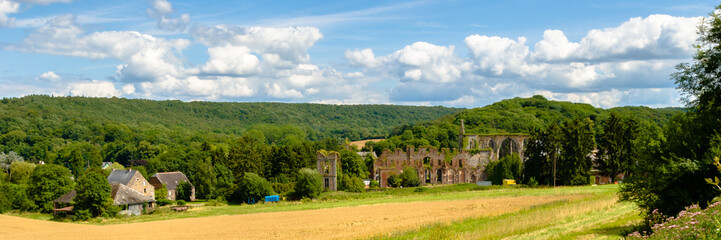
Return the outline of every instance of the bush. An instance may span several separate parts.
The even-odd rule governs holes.
[[[231,201],[238,203],[246,203],[250,204],[258,202],[263,201],[265,196],[274,195],[275,193],[270,183],[264,178],[254,173],[250,173],[246,172],[243,177],[240,178],[237,185],[237,189],[235,191],[231,196]]]
[[[188,203],[186,201],[182,200],[177,200],[176,203],[178,206],[184,206]]]
[[[307,168],[304,168],[299,171],[296,183],[294,190],[296,198],[317,198],[323,190],[322,182],[322,178],[318,172]]]
[[[400,187],[402,183],[402,181],[397,175],[393,174],[389,176],[387,180],[387,186],[392,187]]]
[[[158,206],[163,206],[170,205],[174,202],[172,200],[164,199],[158,199],[157,201],[156,199],[156,204],[157,202]]]
[[[162,184],[161,188],[155,189],[155,200],[159,201],[162,200],[167,200],[168,196],[168,192],[167,187],[165,184]]]
[[[349,192],[364,192],[365,190],[365,185],[363,182],[363,180],[358,177],[352,177],[346,184],[346,188],[345,190]]]
[[[275,192],[280,194],[285,193],[287,193],[293,190],[294,186],[294,183],[272,183],[272,187]]]
[[[425,187],[420,187],[418,188],[417,188],[413,191],[416,192],[425,192],[429,189]]]
[[[73,218],[73,220],[78,221],[85,221],[91,218],[92,216],[92,215],[88,209],[83,209],[85,210],[75,210],[74,213],[75,214]]]
[[[527,185],[531,187],[534,187],[538,186],[539,183],[538,183],[534,177],[531,177],[528,182]]]
[[[375,180],[371,180],[369,186],[372,189],[376,189],[380,187],[380,186],[379,182]]]
[[[638,232],[634,232],[628,236],[628,239],[717,239],[721,234],[721,202],[717,202],[708,206],[708,208],[701,210],[698,205],[693,205],[680,212],[675,218],[671,217],[662,222],[652,226],[652,234],[648,236]],[[652,214],[657,213],[657,211],[653,211]]]
[[[406,167],[403,171],[404,172],[399,175],[399,177],[401,181],[401,185],[405,187],[415,187],[420,186],[421,183],[417,173],[416,170],[410,167]]]

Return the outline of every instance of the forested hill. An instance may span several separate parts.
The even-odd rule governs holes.
[[[10,126],[25,129],[36,123],[33,119],[42,118],[44,127],[55,128],[67,122],[89,124],[111,122],[116,124],[137,125],[143,124],[161,125],[171,129],[177,127],[200,131],[231,134],[241,134],[256,124],[291,125],[300,127],[307,131],[310,138],[345,137],[353,140],[386,135],[395,126],[434,119],[460,111],[460,108],[383,105],[350,105],[300,104],[259,102],[251,103],[159,101],[135,99],[33,96],[19,98],[3,99],[0,110],[3,114],[0,123],[0,134],[8,133]]]
[[[481,108],[468,109],[449,116],[443,117],[439,120],[459,124],[460,119],[464,120],[466,131],[474,133],[486,133],[509,132],[513,133],[526,132],[533,127],[541,127],[553,122],[559,123],[576,117],[589,118],[597,123],[607,118],[611,112],[616,112],[622,115],[632,116],[642,121],[652,122],[659,126],[663,125],[675,114],[683,112],[683,108],[669,108],[655,109],[647,107],[619,107],[608,109],[597,108],[587,104],[548,100],[540,95],[527,98],[516,98],[503,100]]]
[[[647,125],[662,126],[674,115],[686,110],[682,108],[671,108],[655,109],[647,107],[620,107],[608,109],[597,108],[587,104],[548,100],[541,96],[535,96],[528,98],[515,98],[500,101],[484,107],[468,109],[433,120],[409,125],[404,125],[393,129],[388,140],[380,142],[373,147],[377,151],[386,148],[394,149],[399,148],[403,149],[408,145],[420,146],[427,145],[443,148],[457,148],[457,135],[461,119],[464,120],[466,133],[528,133],[531,128],[543,128],[550,123],[561,123],[576,117],[589,118],[595,122],[596,134],[600,131],[602,122],[609,117],[611,112],[616,112],[623,116],[632,117]]]

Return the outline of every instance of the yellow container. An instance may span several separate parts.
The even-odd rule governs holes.
[[[509,186],[516,185],[516,181],[512,179],[503,179],[503,183],[502,181],[503,186]]]

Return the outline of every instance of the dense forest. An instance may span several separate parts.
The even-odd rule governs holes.
[[[291,125],[296,126],[307,132],[309,140],[316,140],[329,137],[344,138],[355,140],[384,136],[393,127],[437,118],[463,110],[458,108],[387,105],[335,105],[300,103],[276,103],[270,102],[256,103],[156,101],[150,100],[114,98],[58,97],[40,96],[27,96],[20,98],[4,98],[0,107],[2,118],[0,122],[0,133],[6,133],[15,128],[24,129],[32,129],[39,125],[53,129],[59,129],[66,125],[83,125],[87,127],[104,123],[123,124],[130,127],[159,126],[175,130],[182,129],[194,132],[209,132],[240,135],[259,124],[282,125]]]
[[[366,149],[372,148],[379,154],[384,149],[404,148],[409,145],[417,146],[433,146],[439,148],[457,148],[458,142],[457,136],[462,119],[467,133],[485,134],[492,133],[530,133],[533,129],[546,127],[550,124],[558,124],[577,118],[583,119],[587,118],[596,123],[594,126],[596,135],[603,133],[601,122],[609,118],[612,112],[624,116],[632,117],[637,120],[643,125],[663,126],[675,115],[686,111],[682,108],[669,108],[655,109],[647,107],[619,107],[608,109],[596,108],[591,105],[587,104],[548,100],[542,96],[537,95],[529,98],[516,98],[503,100],[487,106],[479,108],[468,109],[433,120],[404,125],[395,128],[391,131],[388,139],[377,143],[369,143]]]

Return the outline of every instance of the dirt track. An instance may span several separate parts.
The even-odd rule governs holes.
[[[538,197],[514,197],[506,198],[396,203],[299,211],[278,212],[179,219],[139,223],[97,226],[91,225],[52,222],[0,215],[0,239],[185,239],[343,239],[367,237],[382,234],[389,234],[399,231],[414,229],[426,224],[449,221],[478,216],[490,216],[516,211],[525,207],[566,199],[578,199],[582,196],[540,196]]]

